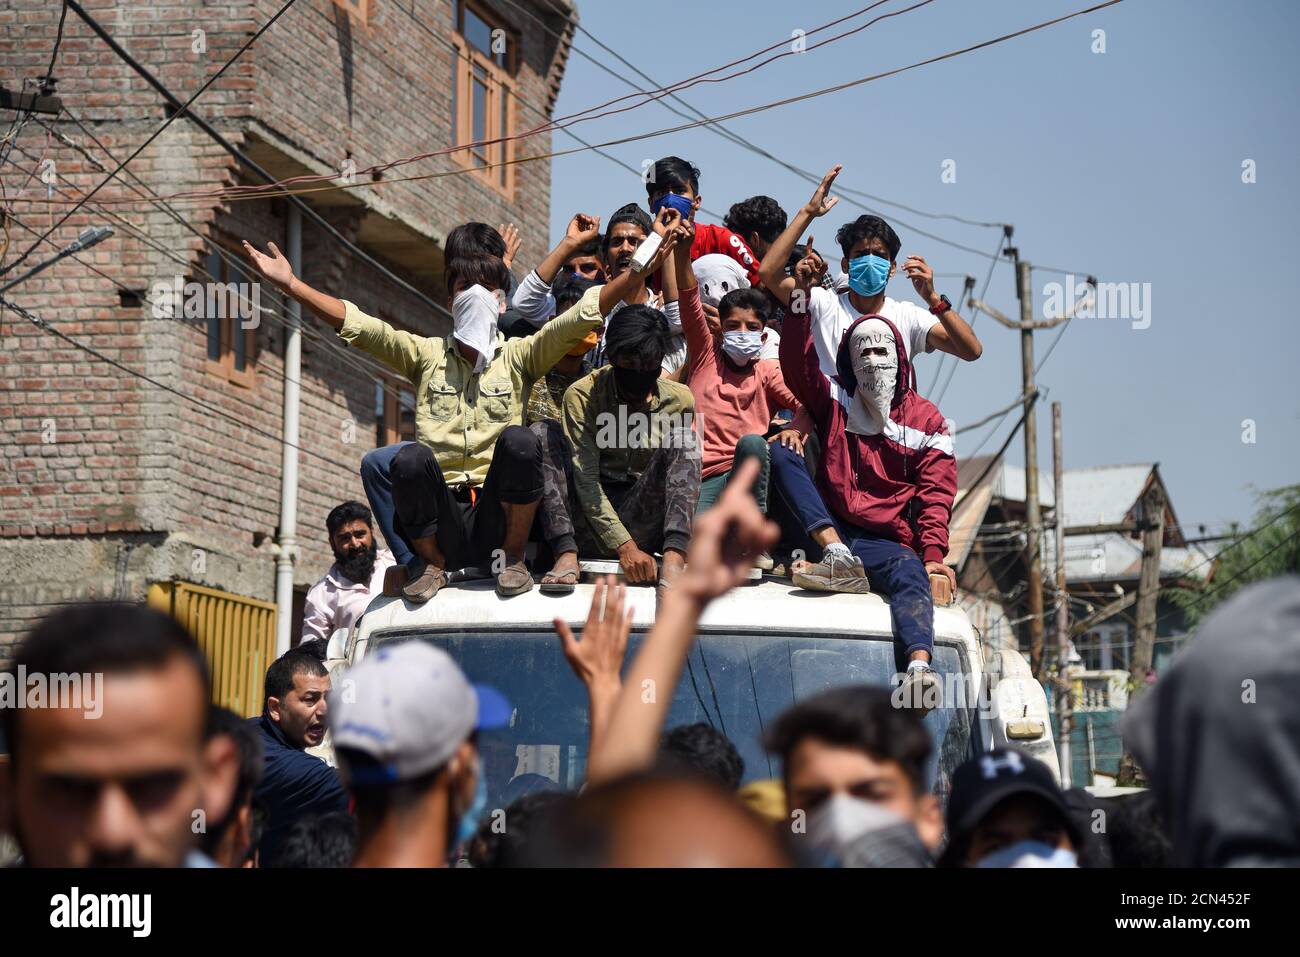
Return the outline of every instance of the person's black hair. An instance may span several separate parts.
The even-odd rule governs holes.
[[[328,639],[321,637],[317,637],[301,641],[293,650],[300,653],[309,654],[315,657],[322,662],[326,662],[328,658]]]
[[[609,321],[604,336],[605,354],[611,363],[622,357],[635,358],[638,362],[648,366],[652,361],[655,366],[660,366],[671,345],[671,334],[667,320],[662,312],[647,305],[638,304],[624,307]]]
[[[478,284],[489,290],[505,290],[509,285],[509,273],[503,261],[498,257],[481,253],[475,253],[448,260],[445,271],[445,283],[449,294],[453,292],[459,282],[463,282],[465,288]]]
[[[375,820],[382,818],[393,812],[405,810],[419,803],[434,785],[446,766],[442,765],[415,777],[392,782],[378,780],[386,764],[367,753],[349,748],[337,748],[336,753],[340,768],[344,770],[350,792],[354,798],[357,815]],[[359,776],[364,782],[358,781]]]
[[[302,817],[293,823],[279,846],[275,859],[262,865],[277,868],[346,868],[351,866],[357,847],[357,828],[355,819],[345,812],[331,812],[325,814]]]
[[[1116,800],[1112,803],[1108,813],[1106,833],[1109,844],[1112,866],[1118,868],[1164,868],[1170,866],[1172,847],[1154,792],[1148,790]]]
[[[600,257],[602,249],[602,236],[599,235],[587,241],[569,256],[566,262],[576,258],[589,257]]]
[[[660,768],[635,772],[587,787],[576,799],[557,804],[547,816],[544,827],[534,828],[533,837],[523,848],[523,866],[542,867],[609,867],[617,831],[628,808],[679,789],[691,792],[697,798],[716,798],[719,804],[732,808],[738,816],[751,822],[756,839],[771,840],[774,854],[784,853],[769,825],[737,799],[734,793],[707,776]]]
[[[769,298],[762,289],[754,287],[743,287],[728,292],[718,303],[719,320],[725,320],[732,310],[739,308],[752,310],[759,320],[766,326],[770,313]]]
[[[726,227],[746,240],[753,233],[757,233],[761,239],[769,243],[774,242],[787,227],[788,219],[786,212],[773,198],[763,195],[756,195],[731,206],[723,222]]]
[[[253,859],[258,853],[258,849],[270,818],[269,810],[265,802],[254,795],[251,804],[250,827],[250,845],[244,855],[241,865]]]
[[[901,247],[901,241],[891,226],[883,219],[875,215],[865,214],[839,228],[836,234],[836,241],[841,247],[844,257],[850,257],[852,248],[863,239],[879,238],[889,251],[889,260],[894,261]]]
[[[569,791],[547,790],[526,794],[505,807],[503,828],[497,828],[495,817],[490,817],[483,822],[469,844],[468,859],[473,868],[504,868],[524,866],[529,845],[536,835],[547,828],[552,815],[575,800],[576,796]]]
[[[200,841],[202,851],[209,856],[213,853],[235,820],[240,810],[252,802],[253,794],[263,775],[264,754],[260,735],[249,720],[222,706],[211,705],[208,722],[208,736],[224,735],[231,738],[238,748],[239,771],[235,790],[227,814],[218,822],[209,824]]]
[[[326,677],[328,672],[321,658],[309,650],[295,648],[286,652],[274,661],[268,669],[265,678],[263,704],[272,697],[282,700],[293,689],[295,676],[299,674],[304,674],[314,677]]]
[[[666,769],[697,773],[713,779],[732,792],[739,787],[744,774],[744,761],[734,744],[727,736],[707,723],[701,722],[671,728],[661,736],[657,760],[658,765]]]
[[[16,674],[21,667],[27,674],[100,676],[161,668],[177,658],[193,669],[200,681],[205,702],[210,695],[211,681],[206,657],[194,638],[176,619],[143,605],[107,602],[68,605],[48,615],[18,645],[9,669]],[[0,737],[7,743],[13,764],[17,762],[19,749],[18,718],[21,708],[0,708]]]
[[[798,744],[808,737],[831,745],[859,750],[878,761],[891,761],[900,765],[918,794],[925,790],[925,767],[932,748],[930,738],[917,714],[911,709],[895,707],[890,689],[865,686],[848,686],[829,690],[800,702],[781,714],[767,732],[764,743],[769,752],[779,755],[784,767]]]
[[[615,226],[627,223],[632,223],[639,227],[647,238],[653,230],[653,222],[650,216],[637,203],[630,203],[621,207],[611,216],[601,240],[601,250],[602,254],[608,251],[609,243]]]
[[[476,255],[489,255],[498,258],[503,258],[507,250],[506,244],[503,238],[495,228],[485,223],[472,221],[455,226],[447,235],[444,245],[444,261],[449,262],[455,259]]]
[[[687,160],[674,156],[669,156],[660,159],[655,163],[651,174],[646,183],[647,195],[652,196],[661,190],[665,190],[681,194],[687,186],[698,196],[700,170]]]
[[[551,289],[556,305],[556,315],[560,315],[578,303],[589,289],[598,284],[580,275],[562,271],[553,282]]]
[[[373,521],[372,514],[367,505],[356,501],[346,501],[332,508],[326,519],[327,533],[331,539],[340,528],[351,522],[360,520],[373,530]]]

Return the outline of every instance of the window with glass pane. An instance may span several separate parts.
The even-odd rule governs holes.
[[[454,154],[460,163],[475,170],[496,188],[509,193],[513,186],[513,174],[509,163],[514,153],[512,143],[500,142],[510,135],[512,123],[510,98],[513,81],[515,42],[505,24],[497,20],[489,8],[463,0],[460,4],[452,96],[453,140],[454,145],[485,144],[471,147]]]

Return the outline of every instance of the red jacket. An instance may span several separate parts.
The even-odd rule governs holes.
[[[787,311],[782,332],[780,359],[785,383],[813,417],[823,449],[816,481],[828,508],[839,517],[873,535],[897,541],[917,551],[924,561],[942,562],[948,551],[948,529],[956,488],[956,466],[952,440],[939,409],[911,388],[912,371],[902,336],[890,321],[878,315],[894,332],[898,355],[897,384],[887,426],[882,434],[870,436],[847,432],[847,410],[856,386],[847,347],[853,329],[868,316],[859,317],[847,329],[838,348],[838,383],[823,376],[810,332],[809,313]]]

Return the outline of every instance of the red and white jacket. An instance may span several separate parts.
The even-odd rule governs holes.
[[[746,273],[752,287],[763,289],[762,282],[759,272],[759,262],[741,237],[725,227],[711,224],[697,224],[690,254],[692,262],[707,254],[724,254],[735,260]]]
[[[809,312],[787,311],[782,332],[780,358],[784,381],[813,418],[823,449],[816,481],[828,508],[837,516],[873,535],[893,540],[912,548],[925,561],[942,562],[947,553],[949,523],[956,490],[956,465],[952,440],[940,410],[912,388],[913,374],[903,337],[888,319],[876,315],[893,330],[898,354],[897,384],[886,427],[881,434],[868,436],[846,431],[849,403],[856,401],[845,385],[855,387],[848,347],[852,330],[868,316],[857,317],[844,333],[837,354],[839,374],[834,381],[823,375],[811,335]]]

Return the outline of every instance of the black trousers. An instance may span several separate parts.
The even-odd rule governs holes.
[[[409,539],[434,537],[446,560],[448,571],[490,561],[505,539],[506,521],[503,504],[529,504],[540,501],[543,492],[542,445],[536,435],[521,425],[508,426],[497,440],[485,482],[472,494],[463,486],[449,486],[432,451],[418,442],[402,448],[392,460],[391,475],[396,527]]]

